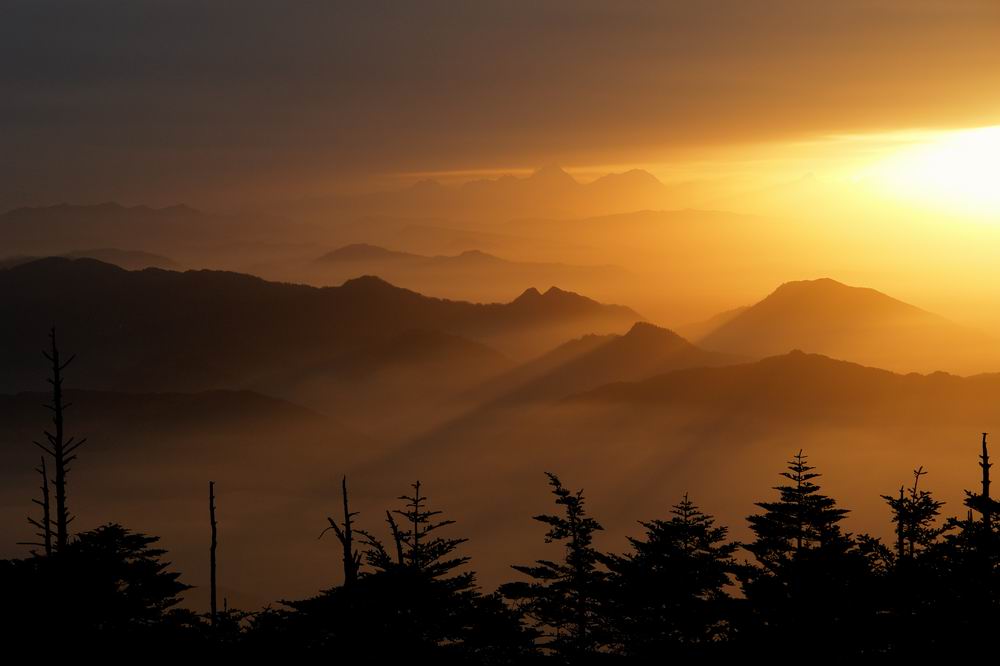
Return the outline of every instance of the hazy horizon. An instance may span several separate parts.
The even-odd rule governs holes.
[[[126,625],[129,642],[172,640],[219,650],[338,645],[347,638],[448,657],[437,663],[580,663],[579,655],[633,658],[638,651],[699,658],[749,654],[804,626],[799,609],[817,613],[817,636],[851,654],[897,656],[933,623],[958,618],[945,636],[978,635],[996,621],[1000,586],[1000,506],[990,496],[989,434],[1000,427],[1000,3],[989,0],[606,2],[239,3],[13,0],[0,23],[0,532],[0,582],[24,617],[48,617],[58,596],[74,618],[96,618],[79,635],[101,642]],[[164,598],[126,607],[122,590],[148,590],[146,582],[67,588],[103,579],[93,554],[125,547],[116,525],[159,538],[170,567],[151,568]],[[410,488],[444,511],[441,542],[419,530],[432,519]],[[585,579],[603,594],[591,609]],[[0,618],[0,627],[22,627],[18,614]],[[868,623],[892,638],[870,639]]]

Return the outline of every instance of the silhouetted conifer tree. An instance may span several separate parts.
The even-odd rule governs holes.
[[[575,493],[564,487],[556,474],[546,473],[557,505],[562,508],[562,513],[537,515],[533,519],[549,526],[545,539],[546,543],[561,543],[565,553],[560,561],[539,560],[532,566],[513,565],[514,569],[531,578],[531,582],[513,582],[502,585],[500,591],[507,598],[515,602],[546,638],[544,648],[567,660],[580,660],[600,650],[607,642],[607,627],[603,613],[607,587],[607,557],[593,546],[593,534],[604,528],[587,514],[582,490]]]
[[[77,535],[51,557],[38,557],[0,562],[0,589],[4,589],[3,627],[24,641],[41,640],[51,655],[107,653],[108,649],[148,648],[161,643],[165,648],[171,641],[178,624],[174,622],[173,609],[188,586],[180,582],[179,574],[168,570],[169,563],[162,560],[165,551],[156,547],[158,538],[130,531],[117,524],[110,524]]]
[[[741,574],[743,592],[755,612],[756,624],[752,629],[764,645],[777,639],[800,648],[823,638],[853,632],[863,635],[870,608],[870,601],[867,597],[869,571],[867,558],[850,535],[842,532],[839,525],[849,511],[838,507],[834,499],[822,494],[814,480],[820,476],[808,463],[801,451],[788,464],[787,471],[780,474],[791,483],[775,487],[779,494],[778,501],[756,503],[765,511],[747,517],[755,539],[744,546],[755,558],[757,565],[745,568]],[[831,650],[848,649],[848,645],[836,644]]]
[[[612,559],[615,631],[616,641],[624,654],[646,660],[671,655],[704,655],[707,649],[727,637],[728,604],[731,600],[725,589],[737,567],[733,555],[739,545],[726,540],[727,528],[716,525],[714,519],[701,511],[685,494],[681,502],[673,507],[670,519],[641,522],[646,531],[643,538],[628,538],[633,552]]]
[[[931,492],[918,488],[921,476],[927,473],[920,467],[914,471],[914,483],[909,489],[900,488],[898,497],[887,495],[882,496],[892,510],[892,522],[896,524],[897,542],[897,557],[902,558],[912,558],[922,551],[930,547],[942,533],[942,527],[935,525],[943,502],[934,499]]]
[[[270,630],[286,632],[285,638],[294,637],[296,644],[312,649],[331,650],[343,658],[395,661],[403,658],[433,660],[437,662],[511,663],[531,654],[533,636],[522,628],[519,614],[505,606],[497,595],[483,595],[476,589],[474,572],[460,570],[470,559],[455,552],[467,539],[442,536],[440,532],[455,522],[440,518],[442,511],[429,509],[422,485],[416,482],[412,494],[400,496],[405,506],[385,512],[393,545],[388,547],[370,532],[353,528],[366,544],[365,561],[367,569],[359,570],[356,582],[331,589],[311,599],[286,603],[296,611],[287,617],[273,616],[267,619]],[[345,503],[346,515],[353,515]]]
[[[990,495],[990,461],[985,433],[983,433],[979,466],[981,475],[979,492],[966,490],[965,506],[969,508],[965,519],[952,518],[947,521],[943,539],[936,546],[933,553],[934,557],[920,573],[922,580],[933,577],[936,584],[925,598],[927,625],[935,614],[939,616],[938,631],[951,639],[942,638],[942,652],[945,642],[953,643],[971,635],[982,635],[991,631],[1000,619],[1000,537],[995,520],[998,504]]]

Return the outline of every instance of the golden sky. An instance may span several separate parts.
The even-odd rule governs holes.
[[[1000,125],[1000,4],[994,0],[892,0],[821,2],[794,0],[667,2],[337,2],[280,4],[252,0],[230,3],[10,0],[0,23],[0,173],[0,205],[117,199],[128,202],[240,204],[286,196],[383,186],[411,173],[507,172],[555,162],[583,175],[608,167],[644,166],[665,180],[744,173],[770,165],[776,178],[821,171],[859,149],[909,133]]]

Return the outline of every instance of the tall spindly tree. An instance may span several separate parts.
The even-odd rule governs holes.
[[[52,414],[52,430],[44,430],[45,442],[34,441],[34,444],[51,457],[53,464],[53,479],[55,502],[53,522],[55,539],[54,550],[60,551],[66,548],[69,540],[69,524],[73,519],[68,506],[67,493],[67,478],[71,468],[71,464],[76,458],[75,451],[86,442],[86,439],[67,438],[65,431],[64,416],[66,411],[71,405],[64,400],[63,387],[64,378],[63,373],[76,357],[72,356],[64,360],[58,348],[55,327],[50,330],[50,349],[42,353],[50,363],[51,373],[48,382],[51,387],[51,402],[45,406]],[[48,530],[42,527],[43,534]]]
[[[578,660],[596,652],[607,644],[607,628],[604,614],[608,575],[606,565],[609,558],[593,546],[594,534],[604,528],[587,513],[582,489],[574,492],[565,487],[554,473],[546,473],[557,505],[562,513],[537,515],[533,519],[548,526],[544,542],[562,544],[564,554],[560,560],[538,560],[532,565],[513,565],[514,569],[532,580],[506,583],[500,589],[501,593],[516,604],[546,638],[544,648],[567,660]]]

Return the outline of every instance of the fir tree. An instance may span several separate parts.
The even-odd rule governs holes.
[[[775,487],[779,494],[777,501],[756,503],[764,512],[748,516],[748,523],[756,539],[744,546],[755,558],[757,566],[748,566],[741,573],[742,587],[747,600],[754,610],[755,623],[751,628],[764,643],[776,640],[779,634],[799,647],[828,636],[851,632],[857,633],[861,644],[870,609],[868,595],[869,561],[851,536],[841,531],[840,524],[849,511],[838,507],[834,499],[823,494],[814,480],[819,477],[801,451],[789,461],[787,470],[781,474],[789,483]]]
[[[882,496],[892,511],[892,521],[896,527],[896,554],[901,564],[907,558],[911,559],[931,546],[942,532],[942,528],[935,525],[943,502],[934,499],[932,493],[919,488],[920,478],[927,473],[922,466],[914,470],[914,483],[908,490],[901,486],[897,498],[887,494]]]
[[[736,567],[733,556],[739,544],[727,542],[727,528],[716,525],[714,519],[701,511],[685,494],[681,502],[673,507],[672,518],[639,523],[647,530],[643,538],[628,538],[633,552],[614,559],[611,565],[614,576],[614,613],[617,641],[626,655],[644,658],[673,654],[694,656],[725,638],[729,596],[725,590]]]
[[[547,639],[544,645],[546,649],[566,659],[578,660],[599,650],[606,642],[602,603],[606,593],[607,573],[605,565],[609,559],[593,546],[593,534],[604,528],[587,514],[582,490],[575,493],[564,487],[556,474],[546,473],[557,505],[563,509],[560,515],[537,515],[533,519],[550,526],[544,538],[546,543],[561,543],[565,550],[560,561],[540,560],[529,566],[513,565],[515,570],[531,578],[530,582],[514,582],[501,585],[500,592],[519,607]]]

